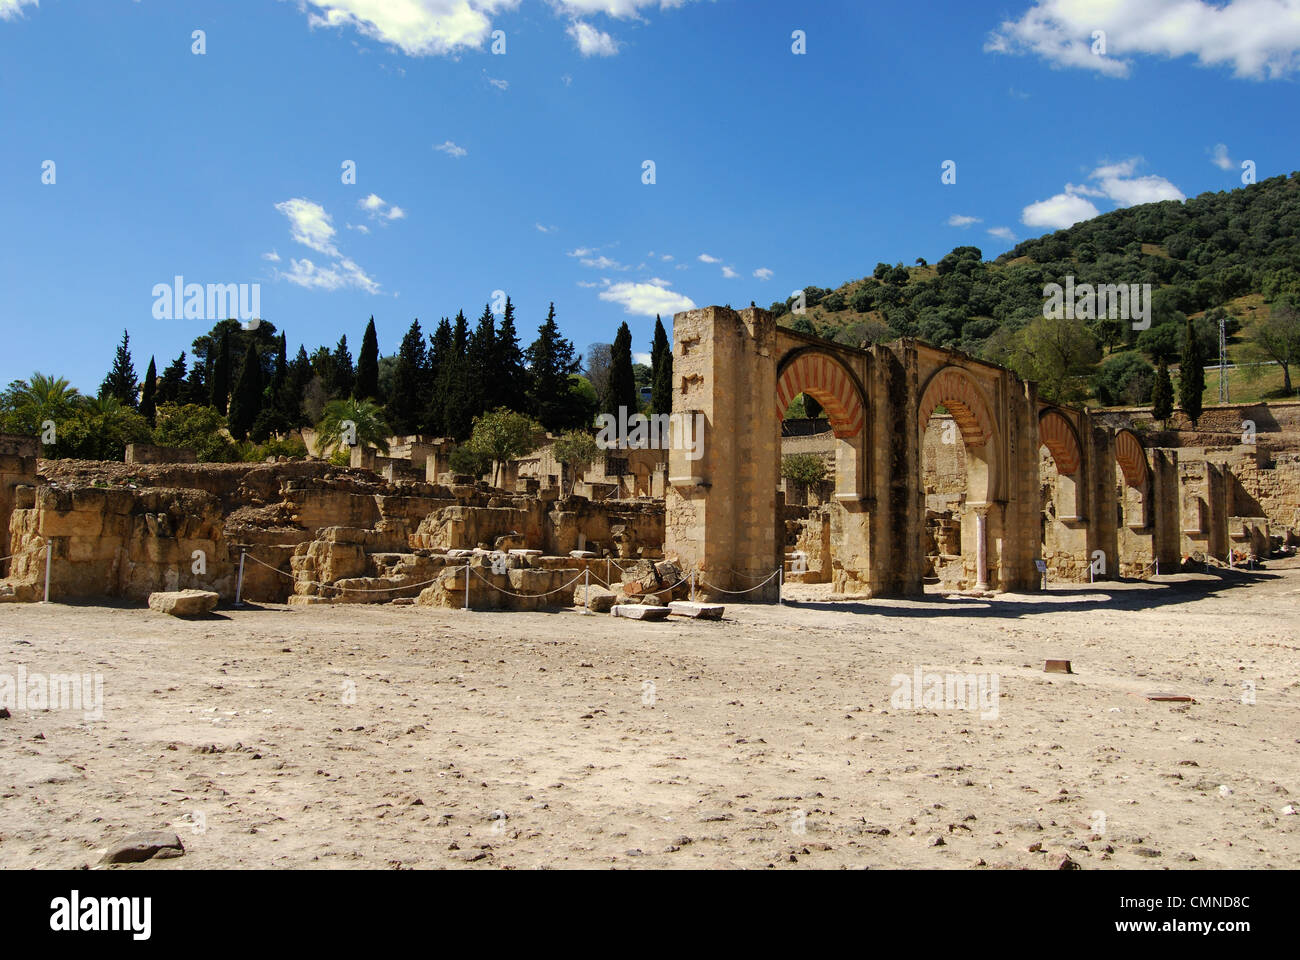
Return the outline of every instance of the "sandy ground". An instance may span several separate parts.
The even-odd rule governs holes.
[[[17,710],[0,722],[0,867],[93,866],[107,846],[138,830],[171,829],[186,843],[185,857],[119,869],[278,867],[972,867],[1055,867],[1064,852],[1082,867],[1295,867],[1300,852],[1300,761],[1300,565],[1278,562],[1266,574],[1168,577],[1161,583],[1085,586],[1030,596],[831,602],[825,587],[789,587],[797,606],[729,606],[724,622],[642,623],[570,612],[493,614],[391,606],[227,609],[204,621],[182,622],[146,610],[93,606],[0,605],[0,672],[99,673],[104,680],[104,719],[87,723],[80,712]],[[918,669],[998,677],[997,713],[891,706],[892,678]],[[1043,673],[1046,658],[1072,659],[1074,675]],[[1196,703],[1152,702],[1151,690],[1192,695]]]

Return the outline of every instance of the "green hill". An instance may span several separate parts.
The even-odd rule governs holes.
[[[959,246],[935,264],[878,264],[870,275],[832,288],[806,287],[804,314],[791,313],[796,298],[771,304],[781,322],[855,347],[908,335],[1007,365],[1039,383],[1044,393],[1063,399],[1142,403],[1150,398],[1141,363],[1125,362],[1126,381],[1106,383],[1105,368],[1117,365],[1125,353],[1137,353],[1144,361],[1178,363],[1189,316],[1208,362],[1217,363],[1219,311],[1229,315],[1230,359],[1248,360],[1251,328],[1289,300],[1300,303],[1300,181],[1294,173],[1234,190],[1116,210],[1043,237],[1025,241],[991,262],[974,246]],[[1044,285],[1064,282],[1068,275],[1078,284],[1150,284],[1153,292],[1152,329],[1139,334],[1127,322],[1087,319],[1043,331]],[[1233,388],[1233,399],[1252,399],[1248,391],[1280,393],[1281,373]],[[1068,338],[1054,362],[1040,341]],[[1217,375],[1207,387],[1207,400],[1217,400]]]

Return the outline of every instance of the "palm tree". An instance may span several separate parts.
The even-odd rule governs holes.
[[[389,449],[387,439],[392,433],[382,406],[369,399],[342,398],[329,401],[322,410],[322,418],[316,425],[318,453],[327,455],[341,446],[349,439],[356,446],[373,446],[386,455]]]
[[[81,397],[77,389],[71,386],[67,379],[43,374],[38,371],[33,373],[29,380],[16,380],[5,392],[0,401],[5,417],[13,426],[29,432],[39,432],[46,421],[59,422],[71,414],[75,404]]]

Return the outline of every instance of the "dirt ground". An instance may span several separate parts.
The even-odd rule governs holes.
[[[222,609],[210,619],[185,623],[147,610],[104,606],[0,605],[0,673],[89,673],[103,676],[104,719],[89,722],[76,710],[15,710],[0,725],[0,866],[8,868],[93,866],[107,847],[135,831],[169,829],[182,836],[185,857],[117,869],[280,867],[744,867],[1059,867],[1063,853],[1082,868],[1295,867],[1300,852],[1300,720],[1300,564],[1286,560],[1261,573],[1171,577],[1149,584],[1102,584],[990,599],[930,597],[913,601],[832,601],[825,587],[789,586],[795,605],[728,605],[725,622],[646,623],[573,613],[471,613],[393,606]],[[891,705],[895,677],[919,670],[997,678],[996,712]],[[1073,675],[1044,673],[1049,657],[1072,660]],[[1155,691],[1194,696],[1194,703],[1149,701]]]

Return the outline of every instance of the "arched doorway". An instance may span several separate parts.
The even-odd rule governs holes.
[[[1116,521],[1117,527],[1118,575],[1130,577],[1143,577],[1154,571],[1154,541],[1150,509],[1152,482],[1152,474],[1146,451],[1138,437],[1129,429],[1121,429],[1114,437],[1115,464],[1115,482],[1117,509]]]
[[[775,402],[778,430],[794,398],[801,395],[815,399],[824,411],[830,430],[801,437],[781,437],[782,463],[787,456],[824,457],[834,463],[828,486],[834,491],[827,503],[790,505],[778,519],[777,539],[785,548],[786,571],[790,579],[811,582],[833,582],[837,591],[865,589],[870,584],[868,514],[864,508],[869,470],[868,415],[866,393],[857,375],[838,357],[812,346],[793,348],[778,364]]]
[[[937,442],[941,444],[961,444],[960,460],[964,465],[965,487],[956,516],[960,526],[961,574],[956,583],[963,589],[985,590],[1000,582],[998,541],[1001,535],[1001,513],[992,499],[997,487],[996,431],[988,400],[967,372],[959,366],[946,366],[932,374],[921,393],[918,409],[919,448],[924,453],[927,444],[936,442],[932,416],[941,406],[950,418],[949,425],[939,429]],[[923,494],[925,481],[922,473]]]
[[[1061,411],[1049,408],[1040,412],[1038,428],[1040,447],[1039,473],[1041,504],[1041,558],[1046,562],[1046,575],[1049,580],[1073,582],[1089,580],[1088,568],[1091,561],[1087,526],[1083,501],[1085,493],[1082,446],[1074,425]]]

